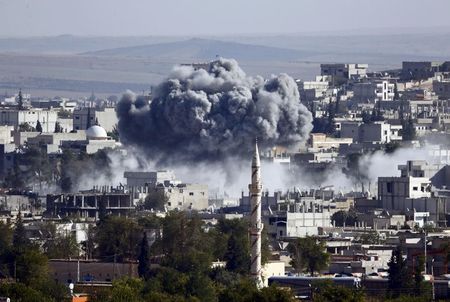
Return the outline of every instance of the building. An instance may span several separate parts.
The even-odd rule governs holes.
[[[387,80],[378,80],[376,81],[355,83],[352,88],[353,92],[353,99],[359,101],[371,101],[375,100],[382,101],[393,101],[394,97],[395,84]]]
[[[343,84],[348,82],[348,80],[352,79],[365,78],[367,75],[368,64],[321,64],[321,76],[331,76],[333,86]]]
[[[283,209],[279,206],[279,210],[275,211],[266,218],[267,232],[274,238],[278,239],[288,237],[301,237],[319,235],[319,229],[332,226],[331,221],[331,217],[333,213],[330,204],[314,198],[308,198],[306,197],[297,202],[287,205],[287,207]]]
[[[439,99],[450,99],[450,80],[444,80],[442,81],[433,81],[433,91],[438,95]]]
[[[128,171],[123,174],[126,179],[128,189],[132,192],[134,197],[138,199],[144,199],[149,192],[156,191],[163,192],[168,199],[165,205],[167,210],[172,210],[176,209],[183,210],[206,210],[208,207],[208,186],[201,184],[193,184],[183,183],[176,179],[174,172],[169,170],[161,170],[163,171],[147,172],[132,172]]]
[[[76,283],[81,282],[91,282],[95,281],[100,282],[111,282],[116,279],[119,279],[126,276],[129,277],[138,277],[137,270],[138,263],[134,262],[124,262],[120,263],[108,262],[103,262],[94,259],[88,260],[80,260],[76,259],[70,260],[60,260],[54,259],[49,261],[49,272],[51,277],[62,284]]]
[[[100,212],[104,211],[105,216],[107,214],[119,216],[128,216],[135,208],[130,194],[122,191],[104,192],[95,190],[87,192],[55,194],[48,194],[46,200],[46,215],[54,217],[79,217],[93,220],[97,220],[101,214]]]
[[[403,126],[399,125],[392,125],[388,123],[384,122],[375,122],[370,124],[357,122],[346,122],[341,124],[341,128],[340,133],[341,138],[346,138],[351,139],[355,142],[364,143],[388,143],[392,141],[398,141],[402,140],[401,131]]]
[[[116,126],[118,121],[116,113],[115,108],[108,108],[99,109],[87,107],[76,110],[74,110],[73,115],[73,130],[84,130],[94,125],[98,125],[104,128],[108,132],[112,132]]]
[[[311,133],[310,138],[310,145],[313,150],[318,150],[322,149],[325,150],[334,149],[338,149],[342,145],[349,145],[353,143],[353,139],[351,138],[344,137],[338,138],[329,137],[325,134],[321,133]]]
[[[60,148],[62,148],[75,150],[89,154],[93,154],[99,151],[105,149],[114,149],[122,145],[108,136],[106,131],[103,127],[96,125],[89,127],[85,132],[86,140],[61,140]]]
[[[402,68],[400,78],[404,81],[409,81],[413,80],[415,81],[424,80],[433,77],[436,72],[439,72],[442,64],[438,62],[424,61],[413,62],[409,61],[404,61],[406,62],[402,62]]]
[[[0,111],[0,125],[12,126],[17,129],[20,125],[27,124],[35,129],[38,121],[41,124],[42,132],[54,132],[55,128],[55,124],[58,118],[57,111],[53,110],[43,110],[37,109],[23,110],[9,109],[5,109]]]

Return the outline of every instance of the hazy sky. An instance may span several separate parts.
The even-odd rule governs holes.
[[[409,28],[450,27],[450,0],[220,0],[46,0],[0,0],[0,36],[25,36],[69,34],[80,35],[210,35],[257,33],[295,33],[325,31],[339,31],[363,29],[392,28]]]

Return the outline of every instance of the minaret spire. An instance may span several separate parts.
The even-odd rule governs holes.
[[[263,226],[261,220],[261,200],[262,188],[260,168],[260,158],[258,149],[257,138],[255,141],[255,147],[252,162],[251,184],[249,186],[251,205],[250,233],[251,239],[251,274],[258,287],[262,287],[261,264],[261,233]]]

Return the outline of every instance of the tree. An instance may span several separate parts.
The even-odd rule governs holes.
[[[25,122],[26,123],[21,123],[19,126],[19,132],[34,132],[35,130],[36,129],[32,127],[29,123]]]
[[[144,232],[140,247],[140,253],[138,259],[139,263],[138,264],[138,273],[141,278],[146,278],[149,276],[150,270],[150,260],[149,243],[148,241],[146,232]]]
[[[344,224],[347,226],[354,226],[358,219],[356,211],[353,209],[348,210],[350,211],[343,211],[343,210],[336,212],[332,215],[331,219],[335,224],[336,226],[340,227],[344,226]]]
[[[304,238],[299,238],[292,242],[288,245],[287,249],[291,255],[291,264],[296,271],[299,272],[306,270],[313,276],[315,272],[319,271],[325,268],[328,264],[329,254],[325,250],[325,245],[323,242],[319,242],[313,237],[308,236]]]
[[[422,274],[425,269],[425,260],[424,256],[419,256],[415,258],[414,275],[414,295],[417,297],[421,297],[428,298],[429,300],[431,292],[429,284],[426,283]]]
[[[43,225],[42,227],[42,231],[45,237],[43,247],[44,251],[48,258],[53,259],[70,259],[79,256],[79,247],[75,237],[73,233],[69,232],[58,232],[55,224],[50,222]]]
[[[402,124],[402,137],[403,141],[408,141],[415,140],[416,138],[416,131],[414,123],[411,117],[411,115],[408,120],[404,120]]]
[[[389,295],[394,298],[398,297],[403,293],[410,293],[412,276],[407,266],[406,259],[403,258],[401,247],[397,247],[392,253],[392,255],[388,264],[388,270],[389,276],[388,285]]]
[[[400,99],[400,97],[398,89],[398,85],[399,84],[395,83],[394,88],[394,95],[393,100],[396,101]]]
[[[55,128],[54,133],[62,133],[63,131],[63,130],[59,122],[57,121],[55,124]]]
[[[19,90],[18,97],[18,110],[22,110],[24,109],[23,98],[22,92],[20,88]]]
[[[165,194],[164,190],[156,189],[152,189],[147,195],[144,201],[143,206],[145,209],[150,210],[160,210],[160,211],[164,210],[164,208],[165,204],[169,201],[169,197]]]
[[[17,216],[17,217],[13,235],[13,246],[16,254],[18,254],[22,253],[27,250],[30,246],[31,244],[26,235],[25,228],[23,224],[21,213],[20,210]]]
[[[96,229],[95,240],[97,243],[99,256],[109,262],[116,261],[121,261],[127,258],[136,259],[140,240],[141,229],[134,220],[125,217],[107,216],[104,220],[99,223]]]
[[[349,288],[342,286],[336,285],[331,281],[321,281],[313,284],[313,288],[315,289],[313,296],[315,301],[320,302],[361,302],[365,301],[364,297],[364,293],[360,290],[353,288]]]
[[[40,133],[44,132],[43,131],[42,126],[39,120],[38,120],[36,124],[36,131]]]

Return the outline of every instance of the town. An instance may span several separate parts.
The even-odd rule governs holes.
[[[192,151],[194,144],[182,147],[180,155],[158,137],[137,137],[140,125],[128,121],[126,113],[139,120],[147,112],[137,112],[161,99],[161,88],[144,92],[128,102],[127,96],[96,97],[95,92],[84,98],[58,97],[50,98],[34,97],[24,88],[0,98],[0,296],[20,297],[24,293],[36,299],[19,301],[90,301],[293,301],[298,300],[331,301],[336,292],[352,301],[383,301],[408,296],[410,301],[450,300],[450,277],[448,273],[450,250],[450,62],[404,61],[398,70],[372,71],[368,63],[320,64],[320,73],[313,80],[295,79],[294,93],[304,118],[301,125],[306,134],[304,143],[293,147],[261,137],[246,137],[249,147],[229,148],[231,154],[210,147],[205,135],[199,141],[206,150]],[[234,60],[219,59],[219,63],[183,64],[195,76],[203,72],[214,74],[216,68],[226,68]],[[218,166],[214,158],[229,158],[232,172],[224,171],[232,179],[224,184],[212,170]],[[163,157],[147,157],[145,153],[154,154],[157,142]],[[130,114],[119,111],[132,102]],[[155,116],[150,127],[161,127]],[[265,82],[263,88],[270,92],[270,82]],[[186,169],[180,168],[180,161],[186,162]]]

